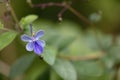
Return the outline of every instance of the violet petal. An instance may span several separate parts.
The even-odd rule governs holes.
[[[32,40],[33,39],[29,36],[25,34],[24,33],[21,37],[21,40],[25,42],[31,42]]]
[[[29,42],[28,44],[27,42],[26,49],[28,51],[33,51],[33,44],[34,46],[33,42]]]
[[[44,35],[44,31],[40,30],[36,33],[35,38],[37,40]]]
[[[34,52],[38,55],[40,55],[43,51],[43,47],[40,45],[35,41],[34,44]]]
[[[45,41],[43,40],[37,40],[36,42],[43,47],[45,47]]]

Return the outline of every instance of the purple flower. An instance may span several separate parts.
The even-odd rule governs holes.
[[[24,34],[21,36],[21,40],[25,42],[28,42],[26,46],[26,50],[29,51],[34,51],[38,56],[39,54],[40,56],[41,52],[42,54],[45,46],[45,41],[41,40],[38,39],[40,38],[44,35],[44,31],[40,30],[35,34],[32,32],[32,27],[31,29],[30,27],[31,31],[32,36],[31,36]]]

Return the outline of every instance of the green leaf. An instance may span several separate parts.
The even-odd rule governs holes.
[[[101,58],[101,60],[104,64],[107,69],[109,70],[113,68],[115,64],[115,59],[112,57],[114,56],[112,56],[108,54],[108,55]]]
[[[112,35],[103,33],[104,32],[97,31],[96,37],[97,35],[101,45],[101,47],[105,49],[106,50],[108,50],[112,45]]]
[[[108,56],[113,60],[118,63],[119,61],[120,63],[120,46],[113,46],[109,49],[108,54],[109,52]]]
[[[44,53],[42,55],[43,59],[50,65],[53,65],[55,61],[57,52],[57,49],[53,47],[46,47]]]
[[[42,71],[42,75],[38,76],[39,77],[35,80],[49,80],[50,73],[50,69],[48,67],[43,73]]]
[[[67,37],[68,36],[74,37],[79,36],[81,36],[81,32],[80,25],[77,25],[76,23],[68,21],[64,21],[60,23],[61,24],[56,25],[58,29],[59,33],[60,31],[61,36]]]
[[[70,56],[74,57],[74,59],[78,58],[78,57],[82,59],[86,58],[84,57],[89,57],[87,58],[92,57],[97,57],[98,58],[102,56],[102,52],[98,50],[94,50],[92,49],[88,46],[87,46],[85,41],[84,41],[79,37],[73,41],[68,47],[65,48],[67,49],[65,49],[59,53],[61,54],[59,55],[69,57]]]
[[[51,70],[50,76],[50,80],[64,80],[62,79],[61,78],[55,71]]]
[[[54,41],[54,44],[57,48],[58,46],[58,51],[62,51],[63,50],[71,44],[76,38],[74,37],[70,37],[66,36],[68,37],[58,37],[56,41],[55,43]]]
[[[25,17],[20,20],[20,24],[22,27],[23,28],[35,21],[38,17],[37,15],[29,15]]]
[[[90,58],[100,58],[102,57],[104,52],[101,50],[101,48],[107,50],[109,48],[110,48],[112,40],[112,39],[111,35],[106,35],[98,31],[97,30],[97,34],[92,30],[90,30],[88,31],[80,36],[77,37],[74,41],[69,44],[69,46],[68,46],[63,50],[59,53],[62,53],[59,55],[69,57],[71,56],[75,58],[73,59],[79,59],[77,58],[84,60]]]
[[[95,51],[101,50],[101,46],[103,49],[108,49],[112,44],[112,36],[108,34],[106,34],[97,30],[96,31],[94,30],[88,30],[83,36],[83,41],[85,42],[85,46],[86,45],[92,49],[93,50],[97,50]]]
[[[114,73],[111,71],[105,73],[101,76],[91,76],[79,75],[79,79],[77,80],[113,80]]]
[[[60,59],[57,59],[54,65],[52,66],[54,70],[58,73],[58,75],[64,79],[65,80],[77,80],[77,75],[75,70],[73,66],[69,61]]]
[[[3,80],[3,74],[0,73],[0,80]]]
[[[37,57],[30,67],[31,68],[27,68],[29,69],[25,72],[24,80],[38,80],[38,78],[42,76],[42,75],[45,71],[45,70],[49,68],[48,64],[47,64],[42,60],[41,60]]]
[[[22,57],[15,61],[16,62],[12,65],[9,76],[11,78],[17,77],[16,76],[20,75],[26,71],[31,65],[35,57],[35,55],[34,54],[30,54],[28,55],[22,56]]]
[[[102,65],[97,62],[87,61],[89,62],[85,61],[80,61],[82,62],[78,61],[80,62],[75,62],[75,66],[79,74],[88,76],[97,77],[101,76],[102,75],[104,71],[103,66],[100,66]]]
[[[0,29],[3,29],[4,27],[4,26],[0,21]]]
[[[16,32],[10,31],[8,32],[6,32],[0,35],[0,50],[1,50],[10,44],[15,38],[17,34]]]

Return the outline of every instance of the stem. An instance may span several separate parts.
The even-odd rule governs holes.
[[[19,22],[13,9],[9,1],[6,1],[6,4],[7,10],[11,12],[11,16],[12,16],[15,22],[19,32],[22,32],[22,28],[20,27]]]
[[[30,24],[30,33],[32,37],[33,35],[33,33],[32,24]]]

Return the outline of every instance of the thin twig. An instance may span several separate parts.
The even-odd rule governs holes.
[[[63,8],[59,13],[58,15],[58,19],[61,21],[62,21],[62,17],[63,13],[67,10],[67,8]]]
[[[50,6],[54,6],[63,7],[65,6],[64,3],[59,3],[49,2],[51,3],[47,3],[37,4],[33,5],[33,7],[38,7],[45,8]]]
[[[93,25],[93,23],[91,23],[88,19],[78,12],[68,4],[66,2],[66,6],[68,9],[70,11],[74,14],[80,19],[84,21],[85,23],[89,25]]]

